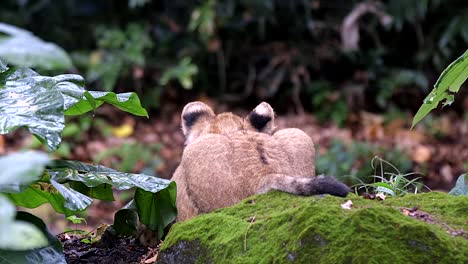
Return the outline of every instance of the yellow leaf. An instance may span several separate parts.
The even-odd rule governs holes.
[[[112,135],[116,136],[117,137],[124,138],[129,136],[133,134],[134,129],[132,125],[126,123],[122,125],[117,127],[112,128]]]

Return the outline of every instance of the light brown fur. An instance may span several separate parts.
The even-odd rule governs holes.
[[[172,179],[177,183],[177,198],[178,220],[185,220],[202,213],[206,213],[222,207],[230,206],[249,196],[274,190],[278,190],[296,194],[307,195],[322,193],[331,193],[335,195],[345,196],[348,191],[347,187],[330,177],[322,178],[315,177],[315,154],[314,145],[310,137],[301,130],[293,128],[279,130],[275,132],[273,109],[267,103],[263,103],[258,106],[244,119],[231,113],[224,113],[217,115],[206,105],[200,102],[192,102],[185,107],[182,114],[182,128],[187,140],[181,162]]]

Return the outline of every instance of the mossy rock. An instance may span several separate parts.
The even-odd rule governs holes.
[[[468,196],[452,196],[437,192],[404,196],[400,198],[388,197],[385,201],[365,199],[352,194],[345,198],[326,196],[301,197],[279,192],[269,193],[248,198],[237,205],[197,217],[191,220],[174,224],[166,238],[160,251],[157,263],[451,263],[468,264],[468,233],[462,230],[468,230]],[[352,208],[348,210],[340,206],[349,199],[353,202]]]

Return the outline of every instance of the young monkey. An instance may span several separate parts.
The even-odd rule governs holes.
[[[310,137],[301,130],[293,128],[275,130],[273,109],[268,103],[262,102],[251,112],[244,119],[231,113],[224,113],[216,115],[210,107],[201,102],[193,102],[186,105],[182,112],[182,129],[186,139],[184,151],[181,162],[172,178],[177,184],[177,195],[178,221],[187,220],[201,213],[206,213],[222,207],[230,206],[252,195],[277,190],[299,195],[328,194],[345,197],[350,190],[346,185],[331,177],[315,177],[315,152],[314,145]]]

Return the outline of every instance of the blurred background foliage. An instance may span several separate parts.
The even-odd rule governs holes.
[[[464,51],[468,41],[468,2],[460,0],[390,0],[386,1],[300,0],[210,0],[200,1],[162,0],[158,1],[144,0],[114,1],[74,0],[52,1],[2,0],[0,12],[1,21],[29,30],[44,40],[54,42],[70,53],[76,71],[83,73],[90,87],[110,91],[135,91],[142,95],[145,107],[158,110],[162,98],[173,97],[187,101],[201,95],[213,97],[219,101],[232,104],[254,105],[262,99],[277,104],[277,111],[315,111],[321,119],[329,118],[341,125],[346,119],[346,113],[359,110],[382,111],[392,106],[415,111],[443,68]]]

